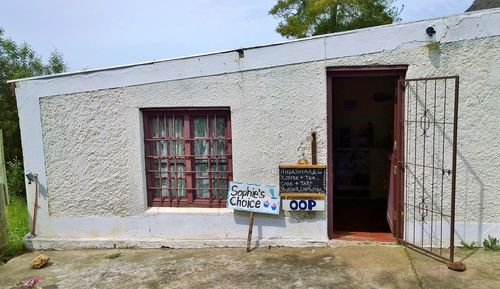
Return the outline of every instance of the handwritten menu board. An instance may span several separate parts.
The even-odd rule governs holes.
[[[280,188],[280,193],[299,193],[322,194],[326,193],[326,165],[280,165],[279,170]]]

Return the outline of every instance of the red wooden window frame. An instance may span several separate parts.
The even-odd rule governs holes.
[[[225,207],[228,183],[232,180],[232,150],[230,108],[168,108],[142,109],[144,128],[144,145],[148,206],[153,207]],[[206,136],[197,136],[195,130],[195,121],[205,120],[206,126]],[[201,143],[206,153],[199,155],[195,155],[195,145]],[[221,128],[217,126],[222,119],[225,123],[222,137]],[[198,166],[206,165],[207,170],[196,170]],[[176,125],[183,126],[180,130]],[[207,185],[205,188],[200,185]],[[158,133],[154,134],[153,130]],[[200,196],[203,192],[204,196]]]

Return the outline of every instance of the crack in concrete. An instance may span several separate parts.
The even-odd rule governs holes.
[[[404,250],[407,257],[409,261],[411,268],[411,269],[415,276],[417,284],[419,288],[424,289],[424,283],[423,281],[416,270],[415,265],[414,267],[413,259],[410,255],[408,251],[408,248],[405,247]]]
[[[93,287],[91,288],[102,288],[98,285],[102,285],[103,284],[99,284],[109,272],[111,267],[111,262],[113,262],[113,258],[108,258],[108,260],[106,264],[104,272],[103,271],[100,275],[99,273],[99,277],[92,285]],[[116,254],[120,254],[120,249],[115,253]]]

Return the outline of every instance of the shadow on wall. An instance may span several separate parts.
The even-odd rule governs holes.
[[[266,214],[254,213],[254,226],[278,227],[284,228],[286,227],[285,218],[282,214],[276,215]],[[249,225],[249,220],[250,212],[241,211],[235,210],[233,216],[236,224],[241,225]]]
[[[430,43],[425,46],[428,50],[428,53],[429,59],[434,68],[439,68],[441,65],[441,55],[440,44],[437,42],[434,42]]]
[[[253,238],[257,247],[261,245],[260,240],[264,239],[263,232],[263,227],[268,227],[285,228],[286,226],[285,218],[282,214],[276,215],[254,213],[254,228],[257,227],[257,235],[253,237]],[[240,211],[235,210],[233,216],[236,224],[243,225],[248,227],[250,220],[250,212]]]
[[[26,191],[30,191],[27,189],[32,188],[33,195],[31,198],[27,198],[26,203],[27,201],[28,215],[28,219],[30,230],[30,235],[31,233],[33,228],[34,212],[35,200],[35,196],[34,194],[36,190],[35,186],[36,186],[35,182],[31,182],[31,183],[26,182]],[[45,208],[41,207],[40,204],[40,200],[43,200],[42,199],[47,202],[47,208],[49,207],[48,204],[48,195],[46,187],[44,186],[39,182],[38,183],[38,192],[39,196],[37,214],[37,219],[39,220],[38,216],[39,217],[41,213],[45,213],[50,216],[50,211],[48,212],[44,212]],[[37,229],[36,229],[39,225],[35,224],[35,234],[37,234]]]
[[[459,238],[455,241],[455,245],[462,241],[475,241],[479,244],[482,244],[484,225],[484,207],[485,185],[480,176],[474,169],[458,146],[463,139],[460,139],[460,117],[458,117],[457,162],[457,173],[456,178],[458,184],[458,180],[465,179],[465,186],[463,187],[457,184],[456,189],[456,204],[455,208],[456,216],[455,223],[460,225],[460,221],[463,222],[464,227],[458,226],[455,227],[455,236]],[[451,148],[453,144],[452,136],[446,133],[441,126],[436,126],[437,134],[443,135],[447,145]],[[426,106],[425,100],[415,91],[410,92],[415,95],[420,108],[417,113],[424,115],[423,111]],[[419,179],[416,179],[420,188],[422,188],[425,195],[428,199],[428,191]],[[477,203],[478,212],[477,215],[468,214],[470,208],[475,208]],[[438,49],[437,51],[432,53],[437,53],[434,65],[439,65],[440,57],[440,53]],[[477,223],[477,229],[472,231],[472,223],[467,223],[468,219],[472,219],[473,223]],[[429,119],[436,119],[430,110],[425,110]],[[469,188],[477,188],[477,194],[469,194]],[[479,199],[469,199],[470,195],[477,195]],[[476,237],[469,237],[468,234],[473,234],[477,231]],[[461,203],[462,211],[456,210]],[[458,174],[463,171],[465,175]],[[432,62],[431,50],[429,51]],[[460,104],[458,115],[460,116]]]
[[[260,244],[260,240],[265,239],[271,238],[277,236],[263,236],[263,228],[266,227],[282,228],[286,228],[286,218],[288,218],[289,223],[313,223],[325,220],[326,218],[326,212],[323,211],[319,212],[295,212],[287,214],[284,210],[279,215],[263,214],[255,213],[254,218],[254,233],[257,229],[257,234],[253,237],[258,247]],[[249,223],[249,219],[250,213],[248,212],[235,210],[233,216],[236,224],[241,225],[248,227]],[[307,234],[303,238],[309,237]]]
[[[482,244],[483,235],[484,205],[485,184],[484,183],[479,176],[472,167],[460,150],[457,149],[457,158],[458,156],[457,164],[462,164],[465,168],[466,175],[465,176],[467,185],[465,190],[457,190],[456,195],[460,197],[459,193],[461,192],[463,194],[464,202],[464,211],[463,221],[466,222],[467,220],[467,207],[469,207],[468,193],[469,189],[469,176],[472,176],[472,187],[478,186],[479,201],[478,206],[479,209],[477,221],[478,220],[477,236],[476,240],[477,244]],[[467,236],[466,228],[465,226],[461,235],[455,228],[455,233],[459,240],[463,240],[470,239]],[[470,203],[475,203],[472,199]]]

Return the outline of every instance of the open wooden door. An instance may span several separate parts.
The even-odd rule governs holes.
[[[398,205],[400,196],[402,196],[402,191],[398,188],[400,175],[399,164],[400,159],[402,138],[400,124],[401,126],[402,97],[400,93],[400,82],[404,80],[404,75],[399,76],[398,84],[395,88],[395,96],[393,110],[394,111],[393,130],[393,144],[392,151],[389,157],[390,167],[389,183],[388,188],[387,219],[391,231],[396,238],[401,237],[401,226],[397,217],[398,211]]]
[[[399,226],[396,217],[399,190],[394,186],[399,183],[392,170],[400,163],[392,147],[398,148],[399,143],[393,143],[393,139],[399,130],[400,118],[392,119],[399,116],[400,105],[396,98],[398,81],[404,79],[407,69],[406,65],[387,66],[327,67],[327,88],[328,94],[327,103],[328,135],[328,229],[330,238],[340,238],[347,235],[351,239],[355,237],[354,231],[364,238],[368,236],[383,236],[384,240],[391,239],[389,228],[396,237]],[[386,203],[390,204],[386,212]]]
[[[397,226],[397,206],[396,206],[398,202],[396,198],[397,198],[397,189],[396,191],[397,186],[396,181],[397,183],[397,171],[398,173],[397,166],[398,162],[394,150],[389,157],[390,161],[390,166],[389,184],[388,188],[389,192],[388,194],[387,211],[387,221],[391,231],[395,237],[398,237]]]

